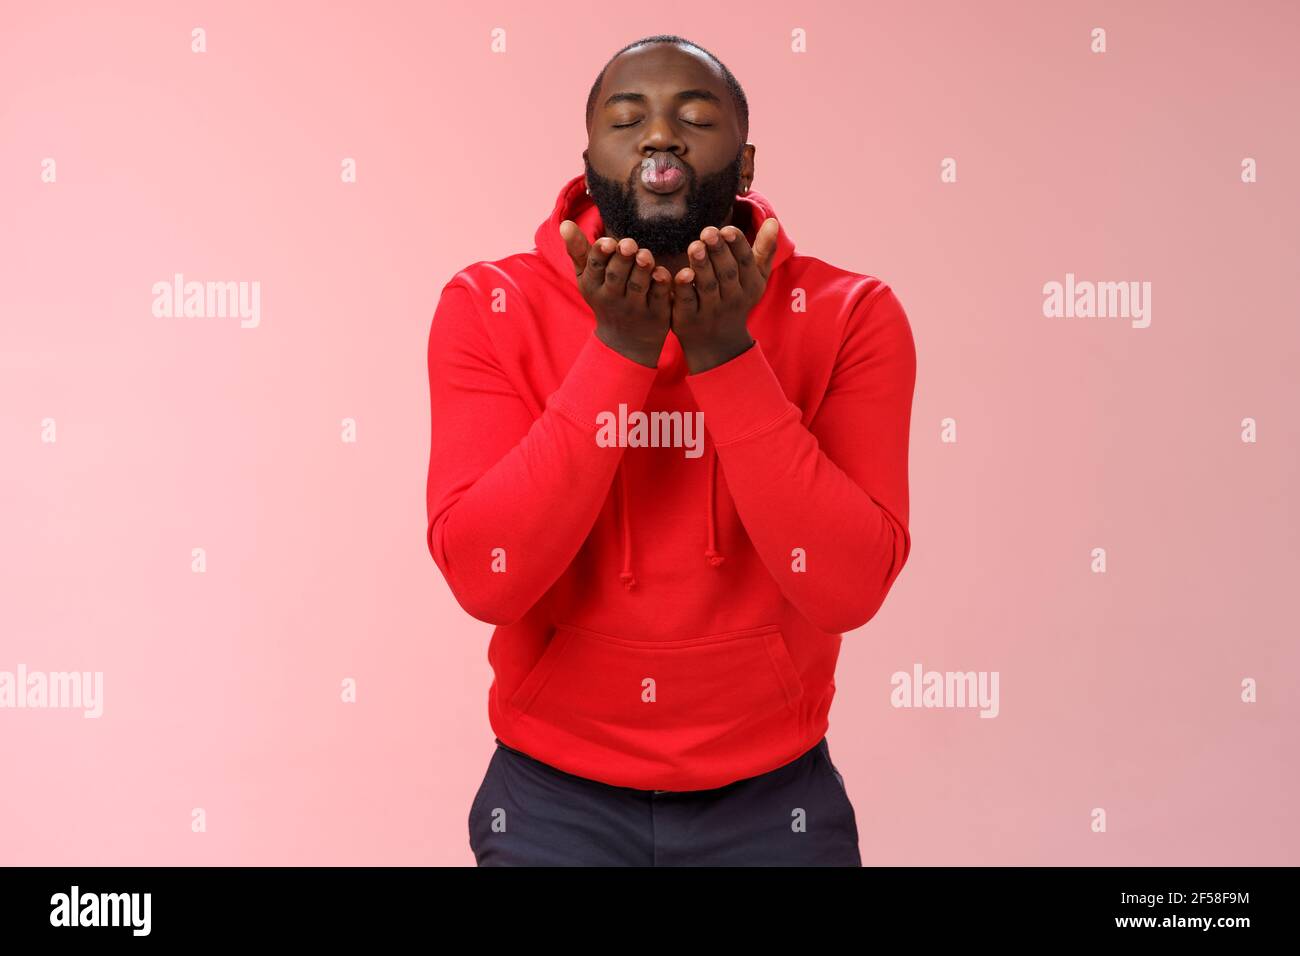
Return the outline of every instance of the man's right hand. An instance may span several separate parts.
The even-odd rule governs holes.
[[[572,262],[580,291],[596,317],[596,335],[608,346],[631,360],[652,368],[656,366],[670,326],[671,312],[671,275],[663,266],[656,266],[649,250],[639,248],[634,240],[626,237],[618,241],[604,236],[591,245],[581,229],[571,219],[560,223],[560,232]]]

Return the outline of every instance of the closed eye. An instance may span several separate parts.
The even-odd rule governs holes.
[[[623,124],[612,124],[614,128],[618,129],[632,127],[641,121],[639,119],[631,122]],[[686,120],[681,121],[685,123],[699,128],[707,128],[712,126],[714,124],[704,123],[697,123]]]

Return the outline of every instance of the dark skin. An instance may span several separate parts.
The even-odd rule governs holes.
[[[604,235],[591,245],[576,224],[566,219],[560,227],[583,296],[596,315],[596,335],[608,346],[640,364],[655,368],[669,331],[678,338],[689,374],[697,373],[727,362],[753,345],[746,318],[764,293],[779,230],[776,219],[765,220],[751,247],[729,210],[720,228],[709,224],[684,250],[655,261],[654,255],[630,237]],[[645,157],[669,151],[701,177],[717,173],[733,162],[743,143],[740,187],[747,190],[754,177],[754,145],[744,143],[745,133],[721,73],[709,59],[691,47],[665,43],[633,48],[610,63],[597,95],[585,156],[598,175],[621,181],[633,176],[638,210],[643,217],[684,215],[686,188],[667,195],[650,191],[634,173]],[[704,90],[706,95],[682,95],[691,90]]]

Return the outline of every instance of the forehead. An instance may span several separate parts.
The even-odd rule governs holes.
[[[704,88],[717,93],[725,105],[728,101],[725,82],[713,61],[695,48],[673,43],[657,43],[634,48],[619,55],[608,65],[595,106],[600,108],[608,96],[616,92],[663,92],[671,95],[679,89]]]

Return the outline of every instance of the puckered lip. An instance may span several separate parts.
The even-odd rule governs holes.
[[[677,168],[687,175],[688,167],[674,154],[662,151],[653,153],[638,162],[634,175],[639,175],[639,172],[647,158],[654,159],[657,169]]]

